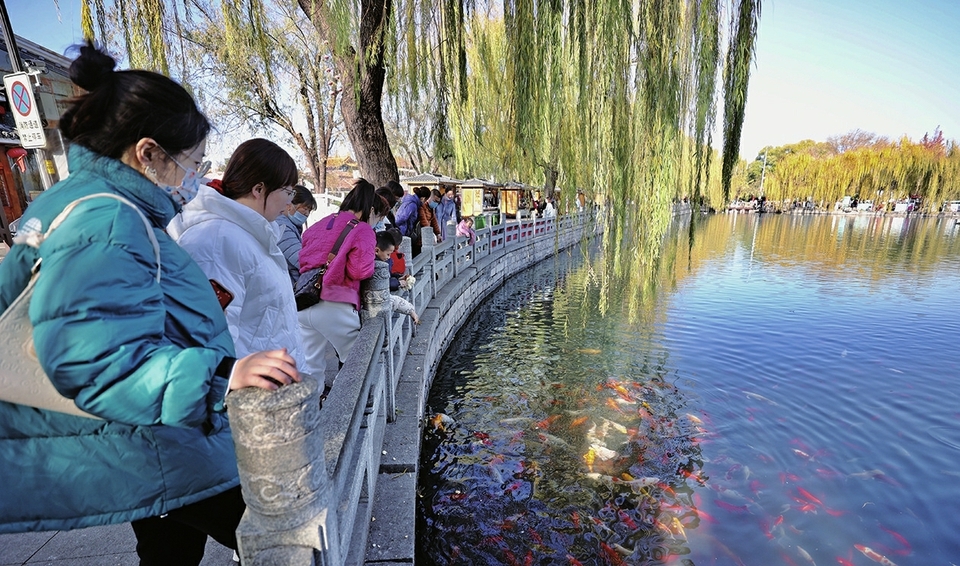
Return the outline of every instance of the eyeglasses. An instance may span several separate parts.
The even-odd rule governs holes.
[[[279,190],[284,192],[288,197],[292,198],[295,194],[295,189],[291,187],[281,187]]]

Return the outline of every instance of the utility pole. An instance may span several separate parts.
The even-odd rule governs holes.
[[[14,72],[22,72],[22,67],[20,61],[19,52],[17,47],[5,4],[5,0],[0,0],[0,25],[10,61]],[[0,240],[12,247],[13,243],[8,221],[4,211],[3,206],[0,206]]]

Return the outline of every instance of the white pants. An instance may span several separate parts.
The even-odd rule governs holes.
[[[341,362],[345,360],[360,331],[360,315],[351,304],[321,300],[317,305],[298,312],[298,316],[305,358],[304,373],[314,376],[318,380],[325,380],[326,364],[325,356],[328,342],[333,345]]]

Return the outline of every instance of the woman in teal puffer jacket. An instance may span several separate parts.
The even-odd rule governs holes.
[[[234,532],[243,510],[232,440],[222,406],[227,390],[251,386],[272,389],[299,379],[293,360],[284,350],[256,353],[237,360],[220,304],[203,272],[162,230],[192,194],[210,125],[187,92],[167,77],[144,71],[113,71],[114,60],[88,44],[71,67],[71,79],[86,91],[61,118],[61,131],[72,143],[68,156],[71,175],[37,198],[26,211],[14,245],[0,266],[0,311],[4,311],[27,285],[35,261],[42,256],[41,274],[29,307],[37,358],[57,390],[94,419],[0,401],[0,532],[66,529],[132,520],[142,564],[199,564],[207,534],[236,549]],[[139,213],[113,198],[99,197],[85,201],[42,243],[37,237],[69,203],[97,192],[125,197],[147,218],[159,243],[161,278],[156,281],[157,257]]]

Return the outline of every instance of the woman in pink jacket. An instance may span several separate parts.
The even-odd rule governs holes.
[[[327,342],[333,345],[341,362],[345,359],[359,334],[360,326],[359,311],[361,307],[360,282],[373,275],[376,241],[373,227],[385,216],[390,207],[383,198],[375,194],[375,187],[364,179],[358,179],[341,204],[339,212],[330,215],[311,225],[303,234],[299,259],[301,273],[325,264],[342,232],[347,232],[339,250],[329,264],[323,279],[320,302],[298,313],[299,322],[305,355],[305,365],[303,372],[325,381]]]

